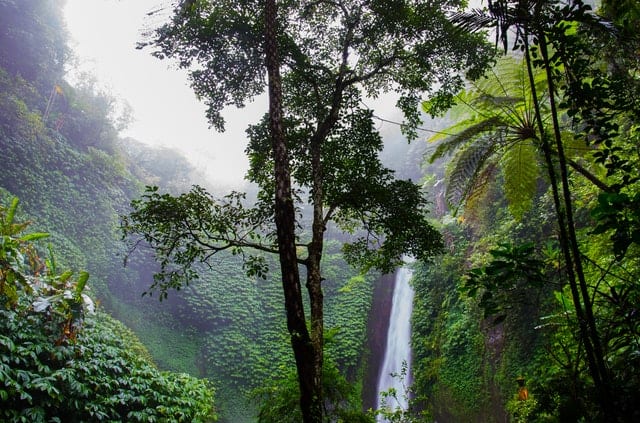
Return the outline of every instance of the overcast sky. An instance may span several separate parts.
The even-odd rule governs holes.
[[[71,45],[79,59],[78,70],[87,71],[96,76],[100,84],[118,98],[125,99],[133,107],[134,121],[123,134],[149,144],[175,148],[181,151],[211,178],[214,184],[237,188],[249,165],[244,152],[246,144],[245,130],[248,124],[256,122],[261,114],[267,110],[267,102],[264,96],[242,110],[229,110],[224,114],[227,121],[227,131],[221,134],[208,128],[204,105],[197,100],[188,84],[185,72],[176,69],[174,64],[167,60],[162,61],[151,56],[149,50],[136,50],[136,43],[142,40],[142,31],[157,22],[148,17],[147,13],[168,4],[171,0],[67,0],[65,11],[67,26],[71,36]],[[383,97],[375,101],[368,101],[382,117],[396,120],[401,118],[389,97]],[[397,126],[380,122],[379,129],[386,139],[398,139],[399,133]]]
[[[230,109],[226,114],[229,129],[222,134],[208,128],[203,105],[196,98],[188,84],[185,72],[177,70],[169,60],[162,61],[151,56],[149,50],[135,50],[135,44],[142,39],[142,29],[152,23],[147,16],[148,12],[157,9],[160,4],[170,2],[166,0],[67,0],[65,11],[68,29],[72,38],[71,45],[79,59],[79,68],[95,75],[99,83],[120,99],[125,99],[133,108],[135,120],[122,135],[129,136],[149,144],[176,148],[184,153],[218,183],[227,184],[240,181],[247,168],[247,160],[244,154],[246,139],[244,131],[248,123],[253,123],[267,106],[264,100],[239,111]]]

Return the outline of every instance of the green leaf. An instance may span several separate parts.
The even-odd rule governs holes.
[[[73,274],[73,271],[69,270],[68,270],[64,272],[58,277],[58,280],[62,283],[64,283],[70,279]]]
[[[6,215],[4,222],[3,222],[5,227],[10,227],[13,223],[16,211],[19,203],[19,199],[15,196],[12,200]],[[7,234],[10,235],[14,235],[12,234]]]
[[[434,142],[442,140],[428,159],[431,164],[436,160],[450,153],[466,144],[471,142],[482,134],[489,133],[496,128],[496,126],[501,124],[501,119],[497,115],[489,118],[478,121],[476,117],[462,121],[446,129],[446,133],[437,134],[430,138],[427,142]],[[455,133],[455,135],[447,135],[447,133]]]
[[[29,242],[31,241],[35,241],[41,239],[46,238],[50,236],[50,234],[48,233],[38,232],[40,233],[32,233],[25,235],[20,238],[21,241]]]
[[[477,176],[482,169],[484,164],[493,152],[495,140],[491,138],[481,138],[459,153],[456,158],[454,167],[449,177],[449,182],[447,188],[446,197],[449,204],[456,208],[460,206],[464,199],[468,197],[475,182]]]
[[[81,295],[86,285],[87,281],[89,278],[89,273],[85,271],[81,271],[77,281],[76,286],[75,294],[78,298]]]
[[[525,213],[532,207],[537,187],[537,183],[539,175],[539,169],[537,161],[537,151],[531,141],[527,140],[517,143],[505,151],[501,161],[504,178],[504,187],[505,193],[508,203],[509,210],[516,221],[520,221]]]

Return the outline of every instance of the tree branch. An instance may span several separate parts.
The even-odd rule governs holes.
[[[583,176],[595,185],[602,190],[606,192],[613,192],[614,190],[604,182],[597,178],[594,174],[590,172],[579,164],[571,159],[567,158],[566,157],[566,161],[570,166],[572,168]]]

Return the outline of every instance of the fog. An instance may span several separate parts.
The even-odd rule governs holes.
[[[169,61],[162,61],[151,56],[150,51],[136,49],[136,43],[143,39],[143,29],[154,23],[147,14],[159,7],[159,0],[67,0],[65,12],[72,47],[77,57],[77,65],[68,70],[71,81],[86,71],[95,76],[100,86],[120,100],[120,106],[127,102],[133,110],[133,123],[120,135],[130,137],[151,145],[173,148],[184,154],[217,185],[227,185],[235,187],[241,183],[248,166],[244,151],[246,145],[245,128],[266,109],[266,100],[261,99],[241,110],[227,110],[226,117],[228,122],[227,131],[221,134],[209,128],[205,115],[205,106],[197,100],[187,81],[186,71],[179,70]]]
[[[162,14],[147,15],[169,4],[169,0],[67,0],[65,12],[72,47],[77,57],[76,65],[69,69],[69,77],[72,81],[86,71],[96,77],[99,85],[118,99],[122,109],[126,103],[132,107],[133,120],[129,127],[120,134],[124,137],[130,137],[147,144],[175,149],[183,154],[219,188],[237,188],[243,184],[243,177],[248,167],[248,161],[244,152],[247,142],[244,132],[248,124],[256,122],[267,109],[266,97],[261,97],[243,109],[229,109],[224,113],[228,128],[224,134],[208,128],[204,104],[197,100],[188,83],[186,71],[177,69],[173,62],[152,57],[149,50],[138,50],[135,45],[143,39],[143,32],[162,23]],[[386,143],[385,157],[397,168],[408,148],[397,124],[378,120],[378,128]],[[381,118],[396,122],[401,120],[401,113],[394,107],[395,101],[393,94],[366,101]]]

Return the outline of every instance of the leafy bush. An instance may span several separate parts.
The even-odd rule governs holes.
[[[11,422],[116,421],[141,422],[204,422],[217,420],[213,407],[213,391],[207,382],[182,374],[161,372],[145,357],[144,348],[129,330],[105,314],[95,314],[92,301],[84,292],[89,274],[81,272],[76,279],[70,271],[58,274],[53,256],[43,262],[36,253],[31,241],[47,236],[43,232],[18,236],[29,224],[13,222],[18,202],[14,199],[8,208],[0,208],[0,420]]]

